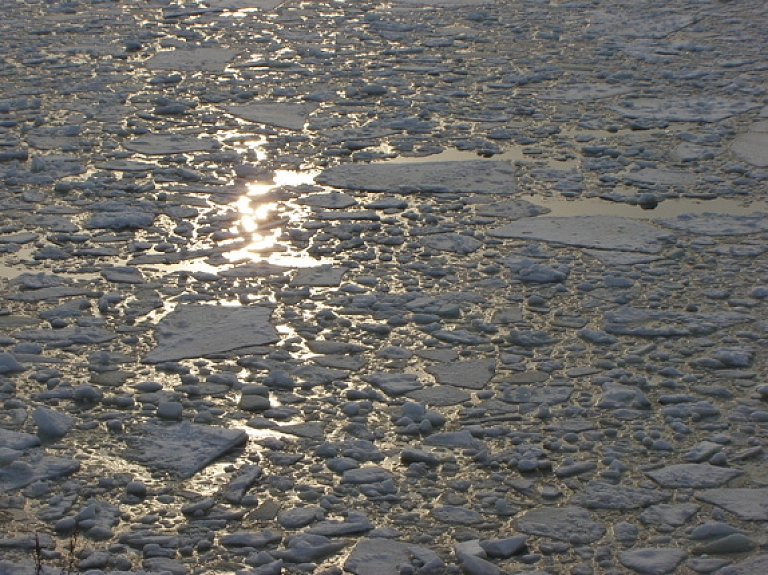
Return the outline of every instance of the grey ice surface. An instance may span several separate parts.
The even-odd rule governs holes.
[[[768,394],[768,196],[765,1],[572,2],[465,0],[326,1],[256,0],[74,2],[17,0],[2,4],[0,64],[0,575],[162,575],[223,574],[260,575],[604,575],[761,575],[768,570],[766,555]]]
[[[634,220],[612,216],[593,216],[553,217],[545,216],[512,223],[490,230],[489,234],[494,237],[536,240],[580,247],[656,254],[663,249],[663,245],[673,240],[672,234],[662,229]]]
[[[232,308],[216,306],[191,304],[179,306],[158,323],[156,334],[158,345],[142,359],[147,363],[157,363],[224,353],[239,349],[275,342],[279,337],[269,321],[272,311],[269,307],[257,306],[242,308]]]

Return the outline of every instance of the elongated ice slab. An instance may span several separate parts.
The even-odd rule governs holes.
[[[508,194],[517,189],[513,166],[507,162],[475,160],[477,161],[451,162],[379,163],[375,164],[344,164],[327,169],[315,179],[319,183],[344,189],[361,190],[375,192],[408,193],[424,192],[431,193],[489,193]]]
[[[269,102],[257,102],[243,105],[228,105],[223,107],[228,113],[252,122],[298,131],[302,130],[307,121],[309,115],[318,106],[307,104],[275,103]]]
[[[575,216],[573,217],[537,217],[511,223],[489,231],[488,235],[495,237],[535,240],[588,248],[646,253],[658,253],[663,249],[663,245],[672,241],[674,237],[668,232],[644,223],[616,216]]]

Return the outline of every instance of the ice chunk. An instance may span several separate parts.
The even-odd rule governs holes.
[[[158,52],[143,64],[150,70],[203,72],[222,72],[228,63],[240,53],[236,49],[212,48],[197,48],[190,50],[177,49]]]
[[[163,470],[183,478],[190,477],[232,449],[246,442],[247,434],[244,430],[229,429],[184,422],[180,424],[147,424],[137,430],[136,434],[126,438],[129,449],[124,452],[124,457],[137,462],[153,470]]]
[[[128,150],[146,155],[162,155],[217,150],[220,146],[217,140],[210,138],[198,138],[194,136],[174,133],[157,133],[153,134],[147,134],[126,142],[122,145]]]
[[[480,248],[483,244],[481,241],[473,237],[454,233],[443,233],[425,236],[420,242],[425,246],[435,250],[451,252],[465,255],[473,252]]]
[[[517,518],[513,522],[515,528],[525,533],[581,544],[587,544],[599,540],[605,532],[605,528],[600,524],[594,521],[587,510],[574,506],[569,506],[558,508],[542,508],[534,509]]]
[[[701,214],[684,214],[671,218],[657,220],[658,223],[667,227],[696,234],[711,236],[757,235],[768,231],[768,214],[759,212],[749,215],[743,215],[705,212]]]
[[[682,550],[673,548],[641,548],[619,552],[619,561],[625,566],[642,575],[663,575],[673,572],[678,566],[688,555]]]
[[[486,203],[478,205],[475,209],[476,215],[484,217],[494,217],[512,220],[516,220],[527,217],[534,217],[551,212],[549,208],[543,207],[524,200],[508,200],[510,201]]]
[[[336,267],[329,265],[322,265],[320,266],[303,268],[299,269],[291,282],[291,286],[302,287],[306,286],[313,287],[333,287],[339,285],[343,276],[349,269],[345,267]]]
[[[538,217],[515,222],[489,231],[488,235],[493,237],[537,240],[580,247],[657,254],[663,249],[663,244],[671,242],[673,238],[670,233],[650,225],[623,217],[595,215],[597,216],[550,217]]]
[[[357,164],[344,164],[327,169],[316,178],[317,182],[338,188],[376,192],[405,193],[421,192],[436,193],[491,193],[508,194],[517,189],[513,166],[506,161],[472,161]]]
[[[760,107],[760,104],[738,100],[711,97],[694,99],[678,98],[639,98],[628,100],[610,108],[615,111],[629,118],[645,120],[662,120],[674,122],[697,122],[714,123],[738,114]]]
[[[453,506],[441,506],[433,509],[430,513],[434,518],[441,522],[459,525],[470,525],[482,522],[482,516],[475,510],[463,507]]]
[[[222,106],[224,110],[233,115],[252,122],[298,131],[302,130],[308,119],[309,114],[316,109],[316,105],[304,103],[300,104],[265,102],[256,102],[247,104]]]
[[[43,438],[57,439],[66,435],[74,424],[74,419],[69,415],[63,412],[50,409],[45,407],[39,406],[33,411],[32,416],[38,428],[37,435]]]
[[[35,453],[28,459],[18,459],[6,466],[0,468],[0,492],[10,491],[21,488],[36,482],[71,475],[80,469],[80,461],[63,458],[49,457]]]
[[[696,494],[697,499],[722,507],[744,520],[768,521],[768,488],[716,488],[703,491]]]
[[[0,375],[11,373],[16,373],[24,371],[26,368],[20,363],[18,361],[14,355],[6,352],[0,352]]]
[[[483,389],[494,375],[496,362],[493,358],[486,360],[458,362],[453,362],[427,367],[427,371],[436,377],[439,383],[472,389]]]
[[[566,84],[558,86],[551,90],[540,95],[540,98],[544,100],[589,101],[605,98],[610,98],[615,96],[629,93],[633,91],[632,87],[619,84],[595,83],[573,84]]]
[[[179,306],[161,320],[156,329],[155,334],[158,345],[143,358],[144,363],[157,363],[215,355],[253,346],[257,346],[276,342],[279,338],[275,329],[269,322],[272,309],[261,306],[229,307],[193,304]]]
[[[719,486],[742,474],[739,470],[704,464],[690,463],[692,464],[680,464],[668,466],[648,473],[651,478],[662,486],[672,488],[706,488]]]
[[[755,126],[747,133],[739,135],[731,146],[731,150],[741,159],[753,165],[760,167],[768,167],[768,127],[765,122],[761,122],[756,130]]]
[[[6,448],[17,450],[23,450],[40,445],[40,440],[38,436],[32,434],[22,433],[0,428],[0,445]]]

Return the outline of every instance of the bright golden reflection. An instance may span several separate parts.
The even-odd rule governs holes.
[[[314,258],[302,251],[291,251],[290,246],[281,242],[282,230],[290,223],[295,223],[305,218],[308,212],[306,208],[275,199],[271,192],[281,187],[312,185],[320,170],[293,171],[289,170],[276,170],[271,184],[257,183],[249,184],[247,194],[238,199],[232,206],[240,215],[237,225],[237,230],[248,242],[247,246],[227,253],[226,258],[232,262],[255,261],[265,261],[271,264],[289,268],[318,266],[329,262],[325,259]]]

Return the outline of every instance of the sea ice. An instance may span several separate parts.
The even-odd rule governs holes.
[[[540,97],[544,100],[587,101],[592,101],[597,99],[608,98],[629,93],[634,90],[632,87],[619,84],[595,83],[587,83],[583,84],[566,84],[560,85],[547,92],[543,93]]]
[[[475,209],[476,216],[487,217],[502,218],[512,220],[516,220],[527,217],[534,217],[551,212],[549,208],[543,207],[524,200],[509,200],[509,201],[485,203],[478,204]]]
[[[513,166],[507,162],[475,160],[477,161],[438,162],[394,163],[388,162],[368,164],[344,164],[324,170],[316,179],[317,183],[344,189],[408,194],[417,192],[436,193],[495,193],[508,195],[517,189]]]
[[[678,464],[665,467],[654,471],[648,472],[648,476],[663,487],[674,488],[707,488],[719,486],[742,474],[739,470],[714,466],[706,464],[693,464]]]
[[[642,575],[664,575],[673,572],[678,566],[688,555],[683,550],[672,548],[641,548],[619,552],[619,561],[625,566]]]
[[[142,426],[133,434],[126,437],[128,448],[123,454],[127,459],[135,461],[153,470],[167,471],[183,478],[190,477],[232,449],[246,442],[248,437],[245,431],[183,422],[179,424],[150,423]]]
[[[198,47],[193,49],[181,49],[160,51],[144,62],[147,69],[151,70],[170,71],[209,72],[222,72],[227,65],[231,61],[239,54],[238,50],[211,47],[207,48]]]
[[[581,247],[655,254],[660,252],[665,244],[669,243],[674,239],[670,233],[647,224],[622,217],[597,215],[592,216],[554,217],[545,216],[518,221],[489,231],[488,235],[494,237],[536,240]]]
[[[242,118],[251,122],[298,131],[302,130],[307,121],[309,116],[317,107],[316,105],[306,104],[277,103],[265,101],[234,105],[223,106],[224,110],[233,115]]]
[[[66,435],[74,424],[74,419],[66,413],[41,406],[39,406],[33,411],[32,416],[37,426],[37,435],[43,439],[57,439]]]
[[[231,307],[196,304],[185,304],[179,306],[159,322],[155,334],[158,345],[141,360],[146,363],[158,363],[190,358],[205,357],[276,342],[279,338],[275,329],[269,322],[272,311],[269,307],[257,306]]]
[[[592,543],[602,538],[606,529],[600,524],[594,521],[588,511],[579,507],[567,506],[555,508],[537,508],[527,512],[513,521],[515,528],[527,534],[562,540],[581,545]]]
[[[42,481],[71,475],[80,469],[80,462],[76,460],[46,456],[40,453],[34,453],[27,458],[18,459],[5,466],[0,466],[0,492],[6,492],[21,488],[38,481]]]
[[[496,361],[492,359],[485,360],[458,362],[451,362],[427,367],[426,371],[434,375],[438,382],[442,384],[472,389],[483,389],[493,376],[495,372]]]
[[[695,99],[675,98],[639,98],[626,100],[615,106],[611,106],[611,109],[629,118],[645,120],[663,120],[673,122],[698,122],[713,123],[758,108],[760,104],[739,100],[712,97]]]
[[[731,150],[741,159],[755,166],[762,167],[768,167],[768,121],[764,121],[753,124],[748,133],[740,134],[731,146]]]
[[[683,214],[676,217],[656,220],[659,224],[677,230],[708,236],[730,236],[765,233],[768,229],[768,221],[767,214],[759,212],[749,215],[744,215],[706,212],[701,214]]]
[[[715,488],[696,493],[696,498],[723,508],[744,520],[768,521],[768,488]]]
[[[146,155],[162,155],[197,152],[217,150],[220,146],[217,140],[210,138],[198,138],[193,135],[187,135],[175,133],[154,133],[141,136],[123,143],[123,147],[128,150]]]

